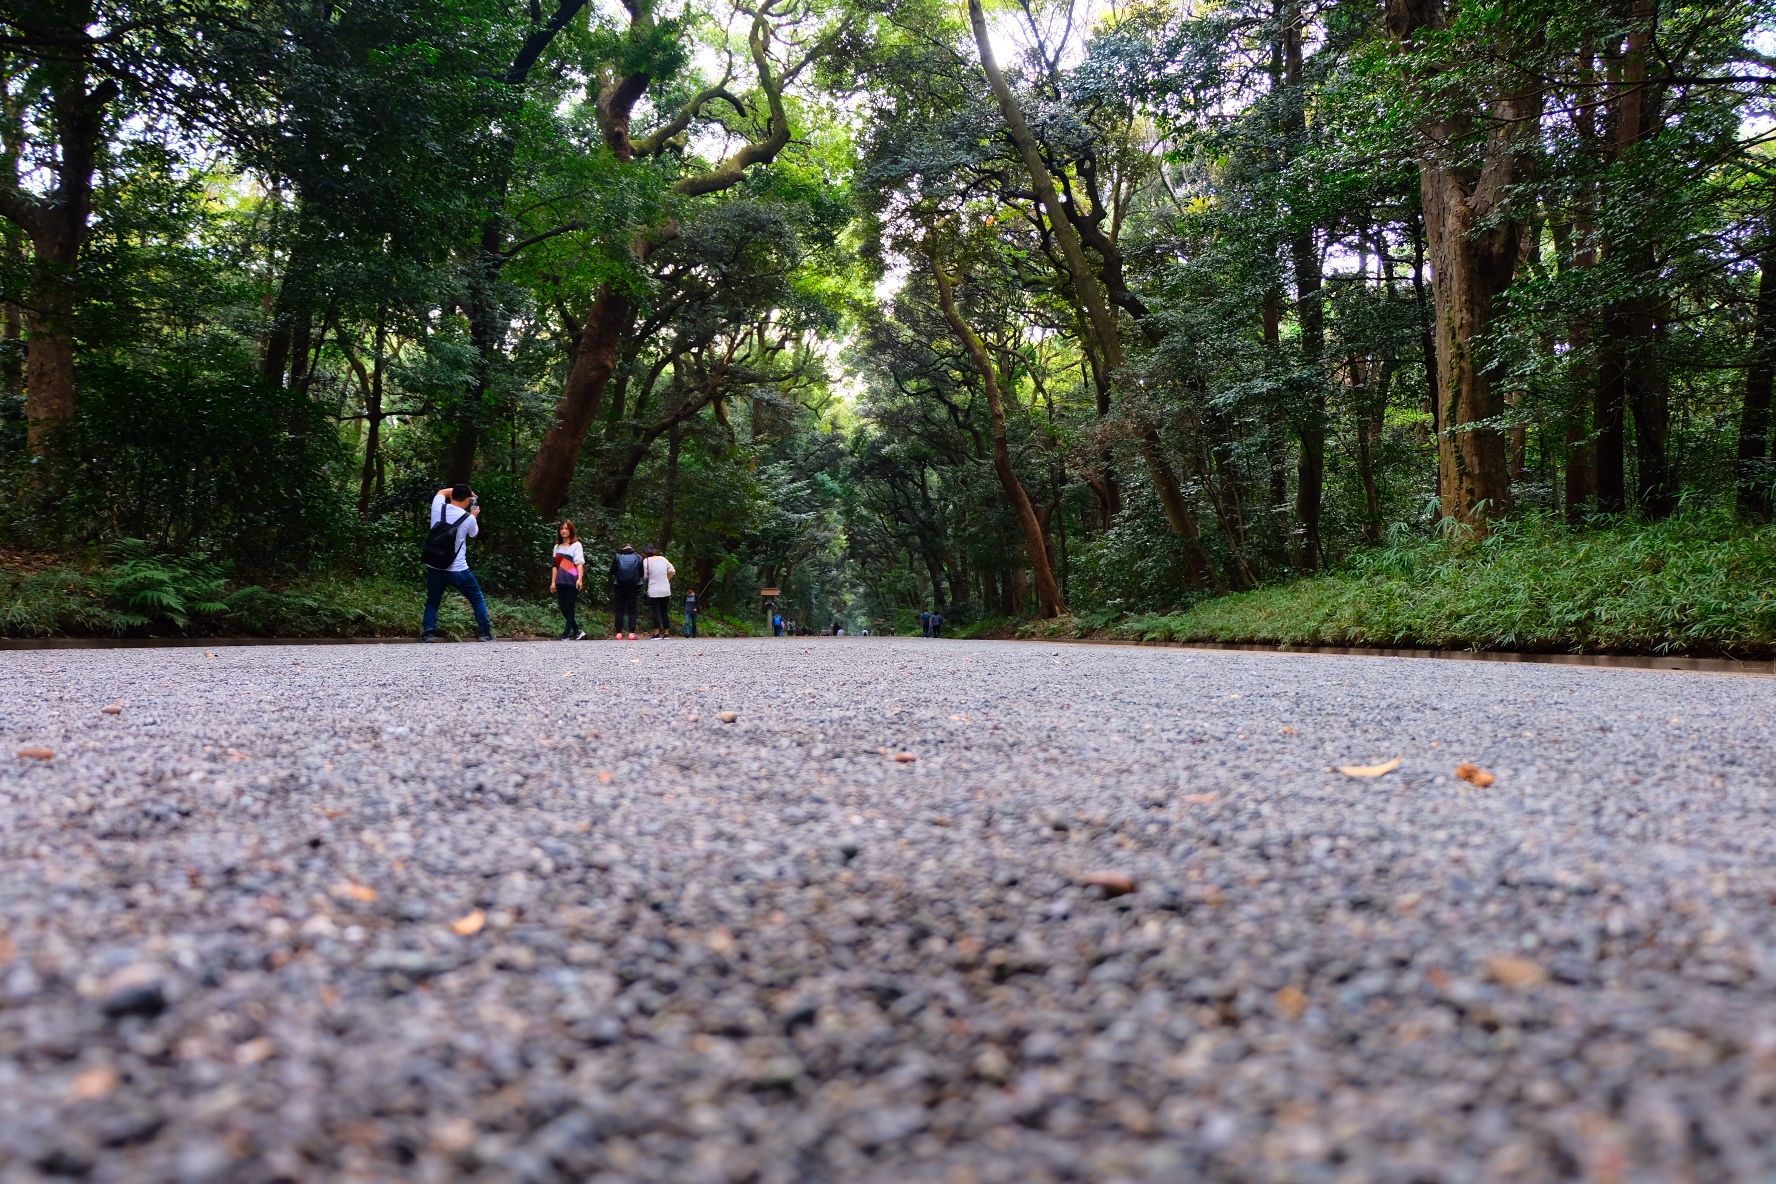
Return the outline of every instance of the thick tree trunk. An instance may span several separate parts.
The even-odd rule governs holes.
[[[32,24],[41,33],[60,36],[71,52],[49,56],[35,73],[33,82],[47,90],[53,111],[57,152],[51,168],[55,183],[46,195],[22,190],[16,170],[22,146],[9,129],[4,151],[12,166],[11,174],[0,178],[0,213],[31,238],[33,253],[25,325],[27,446],[34,457],[49,454],[57,431],[72,419],[76,410],[74,321],[78,262],[89,231],[94,176],[106,107],[121,93],[117,83],[108,80],[88,91],[89,30],[95,19],[91,4],[78,3],[45,10]]]
[[[1419,160],[1422,203],[1434,284],[1439,413],[1439,484],[1444,516],[1483,531],[1488,520],[1509,512],[1512,506],[1504,434],[1486,424],[1503,414],[1503,399],[1475,354],[1497,311],[1497,302],[1514,277],[1521,243],[1520,221],[1513,206],[1515,190],[1530,179],[1533,159],[1529,151],[1542,104],[1541,82],[1525,75],[1515,83],[1523,89],[1497,95],[1470,109],[1456,111],[1419,127],[1426,144]],[[1391,35],[1410,44],[1423,32],[1447,28],[1446,0],[1390,0],[1386,16]],[[1492,126],[1481,143],[1478,166],[1463,162],[1472,152],[1466,145],[1482,122]]]
[[[1748,357],[1737,451],[1737,502],[1739,514],[1754,521],[1769,521],[1773,508],[1773,485],[1770,467],[1769,430],[1773,386],[1776,382],[1776,264],[1776,245],[1771,245],[1760,259],[1760,275],[1752,344]]]
[[[1613,386],[1608,398],[1617,404],[1616,417],[1620,422],[1623,404],[1634,417],[1637,473],[1636,502],[1643,513],[1653,517],[1667,516],[1676,504],[1668,466],[1669,392],[1662,356],[1665,310],[1655,298],[1635,296],[1611,308],[1605,317],[1606,351],[1605,380]],[[1648,83],[1648,64],[1657,17],[1656,0],[1633,0],[1632,19],[1614,97],[1615,151],[1618,162],[1626,163],[1653,126],[1656,105]],[[1611,258],[1626,258],[1629,272],[1647,282],[1657,272],[1653,246],[1643,239],[1630,244],[1606,243]],[[1619,475],[1611,474],[1611,482],[1626,485]]]
[[[562,395],[529,474],[526,486],[533,504],[544,517],[554,517],[565,502],[587,431],[598,414],[600,400],[616,365],[620,340],[632,320],[632,303],[627,295],[607,284],[600,288],[581,332],[580,343]]]
[[[1041,619],[1054,619],[1067,613],[1049,558],[1043,531],[1027,492],[1012,463],[1007,436],[1006,419],[997,371],[981,339],[963,317],[955,301],[951,281],[934,254],[931,265],[943,314],[951,329],[962,343],[982,380],[987,399],[991,424],[993,464],[1005,494],[1011,502],[1025,537],[1025,544],[1034,573]]]
[[[75,415],[74,350],[72,323],[74,300],[69,284],[59,277],[43,275],[33,287],[34,306],[25,312],[27,444],[32,455],[45,456],[51,451],[55,434]],[[50,269],[38,264],[40,274]]]

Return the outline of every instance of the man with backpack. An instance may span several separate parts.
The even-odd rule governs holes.
[[[466,483],[438,490],[432,502],[429,533],[421,555],[426,569],[427,597],[423,617],[423,642],[435,642],[438,612],[446,587],[457,587],[471,606],[478,629],[478,641],[489,642],[494,640],[485,598],[467,562],[466,549],[467,540],[478,535],[479,500]]]
[[[629,640],[636,640],[636,623],[639,591],[644,569],[642,556],[636,553],[632,545],[625,544],[612,560],[610,575],[614,591],[615,615],[615,639],[622,640],[625,631],[624,624],[626,619]]]

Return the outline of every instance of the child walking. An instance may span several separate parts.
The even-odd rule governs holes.
[[[586,634],[577,626],[576,607],[579,591],[583,587],[584,567],[584,552],[574,523],[570,520],[563,520],[558,529],[558,541],[554,547],[551,564],[552,580],[559,608],[564,618],[564,629],[560,640],[581,640]]]

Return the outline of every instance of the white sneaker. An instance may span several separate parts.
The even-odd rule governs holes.
[[[586,636],[585,632],[582,630],[577,632],[577,634],[572,640],[584,640]]]

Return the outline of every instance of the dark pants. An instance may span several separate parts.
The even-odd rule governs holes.
[[[451,571],[427,566],[426,571],[427,595],[423,618],[423,631],[429,635],[436,631],[439,608],[446,587],[456,587],[471,606],[480,636],[491,636],[492,630],[485,599],[474,575],[469,570]]]
[[[564,618],[564,637],[573,638],[579,633],[575,611],[579,588],[574,584],[557,584],[555,588],[558,606]]]
[[[698,636],[697,629],[697,617],[698,615],[696,610],[687,610],[685,614],[685,622],[686,636],[690,638],[695,638]]]
[[[669,632],[669,596],[649,596],[648,598],[653,620],[653,628],[659,632]]]
[[[636,633],[637,605],[640,586],[618,584],[614,586],[615,598],[615,622],[614,631],[618,633]]]

